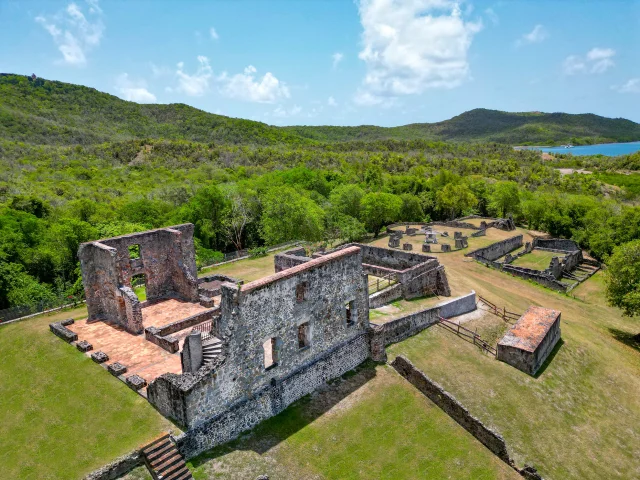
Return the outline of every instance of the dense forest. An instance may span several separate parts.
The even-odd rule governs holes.
[[[396,221],[423,221],[444,219],[471,213],[496,216],[512,214],[518,223],[559,236],[576,239],[597,258],[606,259],[618,245],[640,238],[640,215],[635,188],[611,185],[620,170],[638,170],[640,153],[618,158],[592,157],[575,159],[570,156],[544,162],[536,151],[518,151],[502,143],[445,142],[429,138],[367,140],[355,135],[342,142],[303,138],[293,129],[284,130],[258,123],[212,115],[181,105],[138,105],[83,87],[6,75],[0,78],[0,268],[0,309],[83,293],[76,253],[81,242],[184,222],[194,222],[198,265],[202,266],[219,259],[223,252],[244,248],[256,249],[294,239],[324,242],[359,239],[382,232],[384,225]],[[556,167],[568,165],[592,169],[597,175],[561,175]]]

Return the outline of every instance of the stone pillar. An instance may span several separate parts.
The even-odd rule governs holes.
[[[454,233],[454,239],[458,239],[462,237],[462,232],[456,231]]]
[[[202,333],[194,330],[186,337],[181,355],[181,360],[183,373],[195,373],[203,364]]]
[[[450,252],[451,250],[451,246],[448,244],[442,244],[441,247],[441,251],[444,252]]]
[[[406,251],[412,251],[412,244],[410,243],[404,243],[403,246],[403,250]]]
[[[422,252],[429,253],[431,252],[431,245],[426,243],[422,245]]]

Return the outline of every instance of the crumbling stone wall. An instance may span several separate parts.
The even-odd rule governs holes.
[[[218,322],[224,346],[219,361],[210,367],[206,365],[195,374],[162,375],[148,386],[148,398],[163,414],[191,428],[223,413],[230,405],[252,396],[273,384],[277,385],[297,372],[307,369],[326,356],[329,351],[340,348],[358,338],[365,338],[368,327],[368,290],[367,281],[362,269],[362,253],[359,247],[351,247],[318,258],[263,279],[239,287],[228,283],[222,286],[222,314]],[[265,369],[263,344],[271,338],[277,339],[277,366]],[[301,349],[298,342],[298,325],[309,323],[310,345]],[[342,373],[352,368],[369,355],[367,347],[366,354],[355,355],[336,369]],[[313,382],[307,382],[304,387],[299,387],[301,396],[312,391]],[[284,409],[295,396],[284,396],[284,403],[278,405],[276,410]],[[347,321],[347,304],[351,321]]]
[[[513,467],[513,462],[510,458],[504,438],[476,418],[459,402],[441,386],[415,367],[408,359],[401,355],[395,358],[391,365],[400,374],[465,429],[502,460]]]
[[[573,240],[553,238],[554,239],[545,239],[537,237],[533,239],[533,248],[557,250],[568,252],[576,251],[581,249],[577,243]]]
[[[486,247],[475,250],[464,255],[467,257],[472,257],[476,258],[481,257],[487,260],[494,261],[512,251],[523,246],[523,235],[519,235],[494,243]]]
[[[378,308],[391,302],[403,296],[403,285],[398,283],[395,284],[378,292],[374,293],[369,296],[369,308],[372,309]]]
[[[277,273],[282,271],[310,261],[312,258],[306,256],[306,250],[302,247],[300,248],[293,249],[285,252],[276,254],[274,258],[274,262],[275,272]]]
[[[562,292],[566,292],[569,286],[558,281],[553,275],[544,271],[537,270],[511,265],[503,265],[502,270],[518,277],[534,281],[548,288]]]
[[[139,274],[144,274],[146,278],[146,291],[148,301],[172,297],[194,302],[198,302],[198,288],[193,239],[193,224],[180,225],[80,244],[78,255],[80,260],[89,316],[89,320],[107,320],[120,325],[132,333],[142,333],[141,323],[130,315],[137,315],[137,306],[129,291],[132,277]],[[139,245],[140,258],[130,258],[129,246]]]

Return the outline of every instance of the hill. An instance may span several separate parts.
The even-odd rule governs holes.
[[[474,109],[445,121],[434,123],[420,123],[388,128],[371,126],[349,127],[319,126],[305,126],[285,127],[285,129],[307,138],[322,141],[378,140],[391,139],[405,140],[418,139],[449,141],[495,142],[516,145],[550,145],[566,143],[583,144],[640,141],[640,124],[624,119],[612,119],[592,114],[543,113],[537,112],[514,113],[483,109]]]
[[[391,140],[430,140],[464,142],[495,142],[514,145],[546,145],[566,143],[580,144],[635,141],[640,139],[640,124],[624,119],[612,119],[590,114],[541,113],[537,112],[513,113],[482,109],[474,109],[445,121],[434,123],[419,123],[391,128],[367,125],[351,127],[327,126],[301,126],[275,127],[264,123],[212,114],[183,104],[137,104],[87,87],[60,82],[9,74],[0,74],[0,138],[34,144],[91,144],[113,141],[151,138],[237,144],[274,145],[278,144],[301,145],[331,142]]]

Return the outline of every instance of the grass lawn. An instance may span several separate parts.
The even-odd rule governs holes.
[[[74,348],[49,332],[48,326],[50,322],[72,317],[79,318],[86,317],[86,307],[22,321],[0,327],[0,476],[7,479],[79,479],[89,472],[146,443],[166,429],[178,430],[153,409],[148,402]]]
[[[199,277],[214,274],[221,274],[230,276],[245,281],[245,283],[262,278],[275,273],[274,266],[274,257],[277,252],[272,252],[266,256],[258,258],[252,258],[240,260],[201,270],[198,274]]]
[[[512,262],[512,265],[525,268],[540,270],[544,270],[548,268],[553,257],[562,257],[557,253],[539,250],[533,250],[533,251],[518,258]]]
[[[405,354],[419,368],[454,395],[476,416],[499,431],[505,438],[518,465],[530,463],[536,466],[545,478],[561,479],[640,478],[640,347],[631,339],[640,329],[639,322],[622,317],[619,311],[605,305],[602,273],[598,273],[567,295],[556,293],[535,284],[486,267],[463,257],[463,251],[438,256],[445,266],[454,295],[473,289],[489,300],[514,312],[523,312],[530,305],[541,305],[562,311],[562,341],[535,379],[480,352],[478,348],[435,326],[388,349],[390,360],[397,354]],[[475,330],[488,341],[496,342],[508,327],[500,318],[487,314],[464,325]]]
[[[249,434],[238,440],[210,451],[190,462],[194,478],[200,480],[219,478],[238,480],[253,479],[262,474],[267,474],[271,480],[347,479],[387,479],[392,480],[415,479],[514,479],[521,478],[425,397],[387,366],[375,366],[368,364],[355,374],[336,382],[321,392],[298,401],[279,415],[262,423]],[[123,480],[149,478],[142,468]]]

